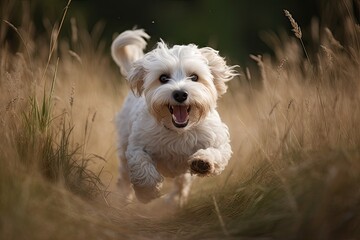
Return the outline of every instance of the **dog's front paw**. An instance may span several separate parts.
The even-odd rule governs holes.
[[[190,168],[191,174],[195,174],[199,176],[207,176],[213,173],[213,166],[208,161],[201,159],[196,158],[191,160],[190,161]]]
[[[195,160],[191,162],[191,166],[190,167],[192,172],[195,173],[202,174],[206,174],[210,172],[211,167],[209,163],[203,160],[202,160],[198,159],[200,160]]]
[[[134,185],[133,188],[135,192],[136,197],[140,202],[144,203],[148,203],[153,200],[159,197],[160,197],[160,192],[161,184],[159,184],[155,186],[138,186]]]

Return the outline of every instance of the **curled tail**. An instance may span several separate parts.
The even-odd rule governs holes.
[[[151,37],[142,29],[136,30],[129,30],[122,33],[118,36],[115,39],[112,43],[111,48],[111,53],[113,59],[120,68],[121,72],[123,76],[127,77],[133,62],[143,57],[144,54],[143,51],[148,43],[145,41]]]

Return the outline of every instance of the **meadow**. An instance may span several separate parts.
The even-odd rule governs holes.
[[[228,92],[220,99],[218,108],[221,116],[230,128],[233,156],[228,167],[219,177],[197,179],[191,191],[189,202],[181,209],[166,207],[160,198],[147,205],[124,201],[116,188],[117,168],[116,141],[114,117],[129,89],[110,57],[110,53],[101,35],[101,22],[89,33],[77,23],[76,19],[68,17],[66,6],[61,19],[55,24],[43,21],[47,34],[35,35],[31,12],[24,12],[20,23],[15,25],[7,20],[6,9],[2,10],[0,32],[0,239],[359,239],[360,232],[360,106],[360,26],[345,3],[340,39],[329,29],[314,21],[309,32],[312,44],[303,44],[304,34],[289,12],[281,13],[289,19],[290,32],[277,33],[269,32],[263,36],[274,51],[274,55],[251,55],[258,67],[255,72],[244,66],[239,67],[240,76],[230,82]],[[64,23],[71,26],[70,38],[59,38]],[[18,44],[13,45],[7,37],[10,31]]]

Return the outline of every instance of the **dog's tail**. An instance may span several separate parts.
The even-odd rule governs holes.
[[[136,30],[129,30],[122,33],[114,40],[111,47],[111,51],[112,57],[117,64],[120,68],[122,75],[127,76],[133,62],[139,59],[144,55],[143,51],[148,43],[145,41],[151,37],[142,29],[138,29]]]

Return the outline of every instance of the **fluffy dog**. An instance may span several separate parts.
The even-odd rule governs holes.
[[[228,66],[223,58],[219,56],[217,51],[209,47],[199,48],[195,44],[183,45],[176,45],[170,48],[162,41],[158,43],[156,48],[144,55],[143,51],[146,45],[146,40],[150,37],[142,30],[124,31],[113,42],[111,48],[112,57],[129,83],[131,90],[125,101],[124,105],[117,117],[116,123],[118,134],[118,146],[120,162],[120,173],[118,184],[129,198],[134,192],[139,201],[146,203],[160,196],[160,191],[164,177],[175,178],[175,186],[173,192],[168,195],[168,199],[181,205],[185,202],[188,196],[193,175],[202,176],[218,175],[224,170],[232,154],[228,128],[221,120],[216,109],[218,98],[226,92],[227,87],[225,83],[237,75],[233,66]]]

